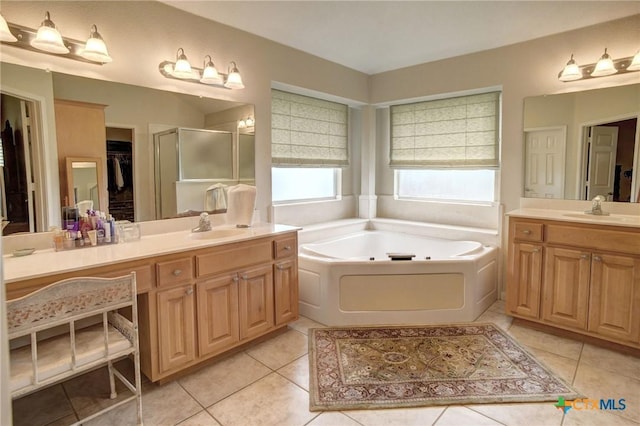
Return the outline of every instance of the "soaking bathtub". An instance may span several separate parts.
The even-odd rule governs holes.
[[[380,230],[362,230],[320,241],[301,244],[299,251],[299,306],[301,315],[327,325],[431,324],[473,321],[497,299],[498,249],[473,241],[454,241]]]

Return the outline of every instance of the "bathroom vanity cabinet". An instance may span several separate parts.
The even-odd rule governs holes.
[[[183,250],[170,254],[146,257],[141,259],[7,283],[7,299],[18,297],[54,281],[75,276],[117,276],[136,271],[138,296],[139,336],[141,355],[141,370],[152,382],[165,379],[179,372],[285,326],[298,318],[297,239],[297,230],[210,246]]]
[[[509,315],[633,347],[640,348],[640,228],[610,225],[510,217],[509,222],[509,233],[506,310]]]

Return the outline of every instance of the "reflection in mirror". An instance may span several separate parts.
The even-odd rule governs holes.
[[[87,210],[102,210],[100,202],[101,194],[103,190],[102,177],[102,165],[99,158],[89,158],[67,157],[66,159],[68,190],[67,193],[67,205],[76,207],[80,215],[86,215]]]
[[[255,117],[253,106],[236,102],[205,98],[197,96],[87,78],[53,72],[49,73],[31,68],[12,64],[0,63],[0,78],[2,82],[2,91],[27,93],[42,101],[36,110],[44,115],[48,123],[53,123],[53,99],[63,99],[105,105],[105,122],[107,129],[107,140],[119,142],[126,141],[132,148],[131,160],[133,188],[129,191],[121,188],[113,198],[110,190],[114,185],[109,181],[108,211],[112,213],[112,208],[125,202],[124,195],[128,195],[126,211],[137,221],[156,220],[153,134],[174,128],[196,128],[225,131],[233,133],[233,149],[238,151],[233,168],[239,170],[238,160],[243,164],[242,173],[235,175],[235,180],[226,184],[247,183],[254,184],[253,163],[249,164],[245,159],[253,159],[255,154],[242,152],[244,146],[254,146],[241,140],[238,130],[238,121],[249,116]],[[60,185],[54,172],[35,186],[37,191],[41,189],[49,211],[60,211],[60,201],[54,197],[51,189]],[[58,170],[57,160],[44,145],[42,160],[34,159],[34,172],[42,175],[44,170]],[[200,202],[199,210],[203,210],[204,192],[192,198]],[[110,131],[119,132],[128,131],[126,139],[119,135],[111,135]],[[56,134],[50,124],[45,134]],[[115,213],[115,219],[127,218],[123,214]],[[105,158],[110,159],[105,140]],[[58,222],[47,224],[60,226]]]
[[[525,98],[524,106],[524,151],[525,173],[524,180],[524,197],[555,198],[589,200],[598,195],[604,195],[608,201],[640,202],[640,175],[637,170],[640,158],[640,84],[585,91]]]

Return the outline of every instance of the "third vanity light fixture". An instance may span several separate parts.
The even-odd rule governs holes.
[[[48,10],[38,30],[7,22],[0,14],[0,42],[7,45],[38,52],[51,54],[85,62],[100,64],[111,62],[112,60],[108,53],[106,45],[98,31],[96,25],[91,26],[89,38],[86,42],[79,41],[62,36],[51,19]]]
[[[604,53],[596,63],[579,66],[574,59],[573,53],[563,70],[558,75],[559,80],[565,82],[624,73],[636,71],[640,71],[640,49],[635,55],[613,60],[605,48]]]
[[[175,62],[164,61],[159,64],[159,70],[162,75],[168,78],[176,79],[208,85],[219,86],[231,89],[243,89],[244,85],[236,64],[235,62],[231,62],[229,66],[226,74],[218,71],[214,64],[210,55],[206,55],[203,62],[203,68],[198,68],[193,66],[189,63],[183,48],[178,48]]]

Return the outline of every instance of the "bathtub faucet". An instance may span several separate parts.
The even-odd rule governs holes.
[[[210,231],[211,229],[211,224],[208,216],[209,216],[207,212],[203,212],[200,214],[200,218],[198,226],[192,229],[192,232],[203,232]]]

